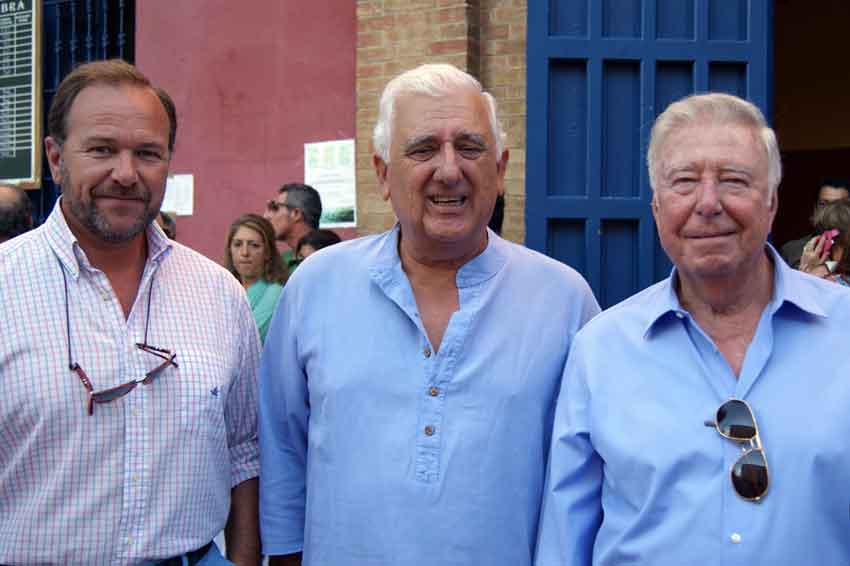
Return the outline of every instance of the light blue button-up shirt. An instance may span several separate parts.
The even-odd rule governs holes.
[[[261,523],[264,553],[276,555],[303,550],[305,566],[363,566],[452,565],[523,566],[531,563],[536,536],[555,399],[572,337],[579,327],[599,310],[586,282],[571,268],[491,234],[486,250],[462,267],[457,274],[460,308],[451,318],[437,353],[428,341],[410,285],[398,259],[398,228],[387,233],[332,246],[309,257],[287,283],[267,338],[260,371]]]
[[[738,379],[713,342],[681,305],[669,278],[601,314],[576,336],[559,397],[536,566],[683,565],[850,565],[850,368],[847,361],[847,339],[850,326],[850,292],[842,286],[794,271],[768,246],[774,265],[774,295],[762,314]],[[759,503],[747,502],[734,493],[729,469],[742,453],[741,445],[726,439],[704,421],[713,421],[718,407],[731,397],[747,400],[754,411],[770,473],[769,491]]]

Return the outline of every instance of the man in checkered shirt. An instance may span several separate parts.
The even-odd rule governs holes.
[[[258,563],[257,498],[258,457],[256,436],[255,373],[259,355],[258,335],[243,290],[232,276],[210,260],[169,239],[153,221],[162,203],[176,132],[176,115],[172,99],[126,62],[115,60],[84,64],[63,79],[52,101],[44,150],[53,176],[63,194],[44,225],[0,246],[0,564],[230,564],[210,541],[224,527],[230,560],[240,565]]]

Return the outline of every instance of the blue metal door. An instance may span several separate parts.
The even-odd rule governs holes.
[[[653,119],[671,102],[692,92],[723,91],[746,97],[771,116],[773,0],[533,0],[528,7],[528,99],[526,177],[526,245],[573,266],[587,278],[603,308],[610,306],[669,274],[670,264],[658,241],[650,208],[651,194],[644,158]]]

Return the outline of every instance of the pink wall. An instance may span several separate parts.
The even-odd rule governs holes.
[[[263,203],[275,195],[277,187],[288,181],[303,181],[303,143],[355,137],[355,79],[356,7],[354,1],[334,0],[254,0],[245,3],[228,0],[147,0],[137,3],[136,30],[136,64],[157,85],[166,89],[176,102],[179,126],[171,173],[192,173],[195,177],[194,215],[178,217],[178,240],[221,262],[228,225],[242,212],[261,212]]]

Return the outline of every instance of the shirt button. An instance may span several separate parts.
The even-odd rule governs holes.
[[[140,477],[137,475],[133,475],[132,477],[132,481],[137,482],[139,481]]]
[[[676,311],[676,317],[680,319],[683,319],[685,315],[681,312]]]
[[[424,431],[425,435],[430,437],[434,434],[435,430],[433,426],[429,425],[425,426]]]
[[[437,397],[439,394],[439,389],[436,387],[431,387],[428,392],[428,394],[432,397]]]
[[[730,541],[734,544],[738,544],[742,542],[742,538],[740,534],[736,532],[737,533],[732,533],[730,537]]]
[[[430,347],[426,346],[423,351],[423,355],[427,358],[429,358],[430,357],[432,352],[431,351]]]
[[[128,537],[127,540],[127,544],[132,545],[133,543],[134,542],[132,537]]]
[[[139,415],[139,411],[137,409],[133,409],[132,411],[132,415],[135,417],[137,417]]]

